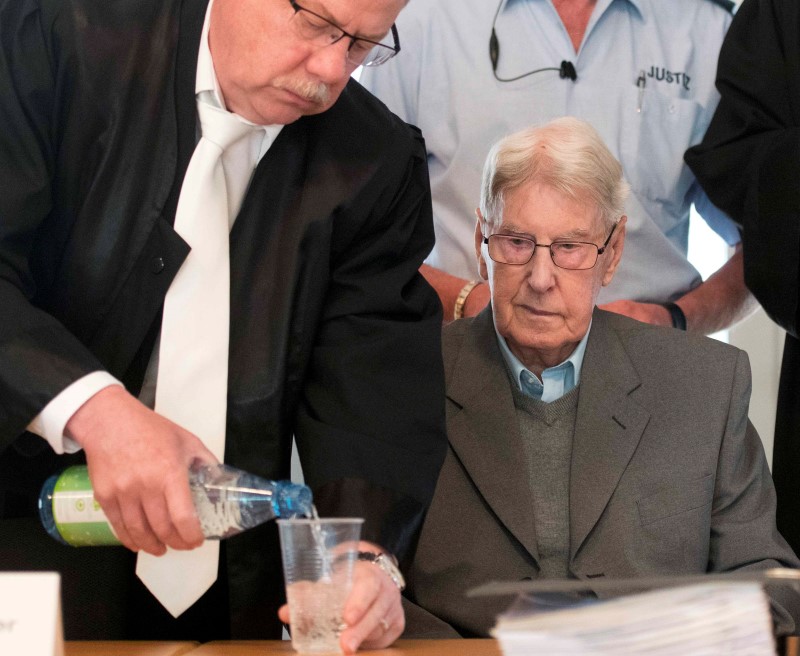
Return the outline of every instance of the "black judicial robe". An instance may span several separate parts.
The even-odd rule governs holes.
[[[685,159],[713,202],[734,218],[742,228],[745,276],[746,283],[773,320],[787,331],[780,382],[772,471],[777,493],[777,526],[796,552],[800,552],[800,400],[800,196],[800,4],[794,0],[745,0],[737,12],[721,49],[717,79],[721,100],[703,142],[687,151]]]
[[[62,574],[67,638],[154,637],[133,616],[132,554],[121,548],[70,549],[54,543],[37,525],[35,499],[47,475],[82,456],[56,456],[42,439],[23,432],[30,421],[60,390],[92,370],[107,369],[136,393],[158,329],[164,295],[190,248],[171,228],[178,196],[195,143],[195,66],[206,0],[0,0],[0,518],[0,569],[58,569]],[[331,110],[286,126],[258,167],[231,234],[231,330],[226,462],[269,478],[288,477],[292,434],[321,515],[350,514],[366,516],[365,535],[402,555],[409,551],[433,490],[445,448],[440,340],[441,311],[436,295],[416,272],[434,242],[423,139],[352,80]],[[275,527],[271,524],[226,541],[221,569],[226,582],[219,599],[228,601],[231,637],[277,637],[280,629],[274,613],[283,596]],[[209,630],[205,638],[228,637]]]

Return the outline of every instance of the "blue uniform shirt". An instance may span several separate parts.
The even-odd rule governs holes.
[[[577,80],[561,79],[558,70],[538,73],[512,82],[500,82],[493,76],[489,54],[489,40],[497,2],[490,0],[412,0],[397,19],[403,51],[384,66],[364,69],[360,80],[404,120],[421,127],[428,149],[437,243],[427,263],[464,278],[477,278],[473,236],[483,162],[491,144],[509,133],[568,114],[591,122],[620,162],[633,191],[627,206],[627,237],[621,265],[610,286],[602,290],[599,303],[623,298],[660,303],[680,297],[700,282],[700,275],[686,260],[690,206],[694,202],[710,226],[731,244],[740,241],[734,224],[708,201],[682,158],[685,149],[701,140],[719,99],[713,83],[719,50],[731,16],[711,0],[598,0],[577,54],[551,0],[505,0],[495,25],[500,48],[497,74],[507,79],[538,68],[557,67],[565,60],[574,64]]]

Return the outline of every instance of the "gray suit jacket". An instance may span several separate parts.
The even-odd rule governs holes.
[[[716,572],[784,566],[797,567],[800,563],[775,527],[775,494],[761,442],[747,415],[750,392],[749,362],[744,351],[689,333],[655,327],[596,309],[581,374],[570,476],[570,575],[584,580],[663,574]],[[485,635],[510,598],[465,599],[465,590],[491,580],[518,580],[538,577],[536,527],[533,522],[531,491],[507,372],[498,346],[489,308],[474,319],[455,322],[444,330],[449,448],[408,579],[407,636]],[[792,590],[770,590],[778,631],[791,633],[800,614],[800,596]]]

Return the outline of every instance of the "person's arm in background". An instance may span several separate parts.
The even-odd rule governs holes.
[[[486,281],[477,279],[470,281],[447,273],[440,269],[427,265],[423,265],[420,270],[426,279],[437,292],[443,309],[443,319],[445,323],[453,320],[457,301],[462,292],[467,292],[461,304],[461,316],[466,317],[476,316],[489,302],[490,298],[489,286]]]
[[[726,329],[749,316],[758,309],[758,303],[745,284],[743,269],[743,255],[739,232],[735,223],[723,212],[712,204],[696,181],[691,187],[689,199],[695,206],[698,213],[706,222],[734,251],[730,258],[716,271],[694,288],[674,301],[686,317],[686,330],[708,334]],[[639,303],[623,300],[606,304],[601,307],[647,323],[668,326],[673,325],[671,314],[663,305],[652,303]]]
[[[745,0],[735,17],[722,47],[717,75],[717,87],[722,98],[701,144],[688,150],[684,158],[712,201],[734,219],[743,229],[745,281],[769,316],[792,335],[798,336],[798,310],[800,306],[800,190],[797,177],[800,164],[800,17],[797,3],[789,0]]]
[[[734,253],[729,260],[705,281],[675,301],[685,315],[688,330],[710,334],[727,328],[751,315],[758,307],[758,303],[746,287],[744,282],[741,245],[737,245]],[[621,300],[599,306],[603,309],[625,315],[643,322],[657,325],[672,326],[671,314],[663,305]]]

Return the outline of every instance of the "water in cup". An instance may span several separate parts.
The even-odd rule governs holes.
[[[294,648],[301,653],[325,653],[340,654],[339,637],[345,626],[342,617],[342,610],[350,590],[350,585],[344,585],[334,577],[312,581],[301,581],[287,586],[286,590],[291,619],[291,637]]]
[[[340,654],[339,636],[344,627],[342,616],[345,603],[352,586],[352,574],[358,551],[358,543],[363,518],[320,518],[311,519],[278,520],[290,618],[292,645],[297,652],[311,654]]]

